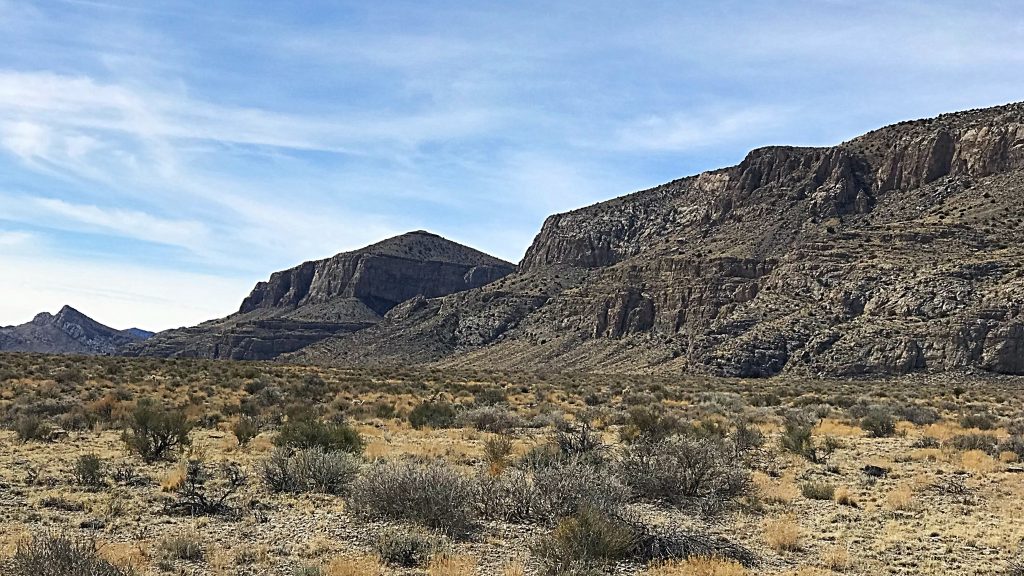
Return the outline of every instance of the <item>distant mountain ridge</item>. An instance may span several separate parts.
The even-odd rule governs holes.
[[[323,260],[312,261],[272,274],[269,280],[257,284],[235,314],[194,327],[163,332],[144,342],[125,348],[124,353],[135,355],[263,360],[300,349],[328,337],[360,331],[376,324],[395,306],[414,297],[434,298],[485,285],[514,271],[515,265],[425,231],[414,231],[356,250],[339,254]]]
[[[0,351],[32,352],[66,354],[116,354],[127,344],[144,340],[153,334],[140,329],[117,330],[101,324],[70,306],[65,306],[55,315],[44,312],[36,315],[31,322],[17,326],[0,327]]]

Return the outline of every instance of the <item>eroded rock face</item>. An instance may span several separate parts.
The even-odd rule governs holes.
[[[769,376],[786,372],[817,375],[883,374],[975,368],[1010,374],[1024,374],[1024,209],[1024,105],[1017,104],[892,125],[831,148],[770,147],[752,151],[739,165],[698,175],[547,219],[516,273],[476,290],[420,303],[413,314],[388,314],[382,323],[357,335],[330,338],[290,357],[295,360],[370,363],[418,362],[494,368],[630,371],[700,371],[736,376]]]
[[[250,360],[264,360],[295,351],[329,337],[357,332],[374,325],[390,310],[404,301],[418,297],[434,298],[482,286],[513,272],[514,265],[426,232],[412,232],[356,251],[339,254],[324,260],[307,262],[293,268],[272,274],[267,282],[259,282],[234,315],[195,327],[161,333],[143,345],[130,347],[127,353],[162,356],[180,356]]]

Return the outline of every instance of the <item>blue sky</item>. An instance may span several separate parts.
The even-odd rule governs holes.
[[[0,0],[0,267],[4,272],[0,324],[19,323],[68,303],[114,327],[170,328],[229,314],[257,281],[277,270],[414,229],[426,229],[517,262],[546,216],[741,160],[749,149],[765,144],[829,145],[894,121],[1024,99],[1024,16],[1016,1],[814,1],[456,2],[230,1]]]

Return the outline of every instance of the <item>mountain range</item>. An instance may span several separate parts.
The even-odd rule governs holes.
[[[518,267],[425,232],[413,232],[358,250],[277,273],[256,287],[233,316],[119,345],[118,353],[160,356],[188,356],[352,365],[421,364],[496,369],[625,372],[697,372],[750,378],[787,374],[838,376],[974,369],[1024,375],[1024,104],[1019,103],[894,124],[832,147],[765,147],[750,152],[738,165],[708,172],[548,218]]]
[[[142,341],[154,335],[150,332],[135,328],[124,330],[117,330],[99,323],[69,306],[65,306],[55,315],[40,312],[32,321],[18,326],[0,327],[0,351],[48,353],[83,354],[115,354],[128,344]]]

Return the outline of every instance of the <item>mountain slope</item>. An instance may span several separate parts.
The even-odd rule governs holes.
[[[436,297],[484,285],[512,272],[514,265],[430,233],[418,231],[398,236],[355,251],[339,254],[327,259],[307,262],[290,269],[274,273],[267,282],[259,282],[241,305],[238,313],[194,327],[163,332],[139,345],[128,347],[127,354],[242,359],[250,360],[269,359],[335,335],[357,332],[374,325],[394,306],[415,296]]]
[[[737,376],[768,376],[784,372],[829,375],[892,373],[973,367],[1005,373],[1024,374],[1024,316],[1024,103],[896,124],[829,148],[768,147],[752,151],[739,165],[701,174],[547,219],[516,273],[481,288],[437,299],[418,299],[391,310],[381,324],[357,334],[328,339],[286,358],[291,361],[381,364],[420,362],[473,367],[621,371],[698,371]]]
[[[114,354],[124,345],[144,339],[145,332],[134,329],[121,331],[102,325],[69,306],[64,306],[55,316],[45,312],[38,314],[31,322],[17,326],[0,327],[0,351],[9,351],[66,354]]]

